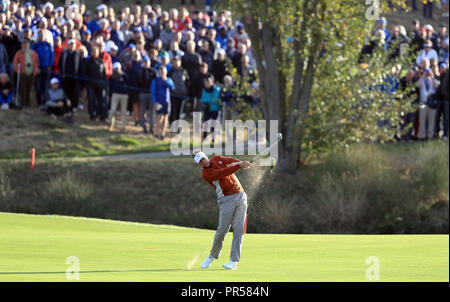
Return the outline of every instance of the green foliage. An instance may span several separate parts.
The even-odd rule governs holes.
[[[411,58],[407,57],[407,50],[402,46],[401,56],[394,60],[389,59],[390,52],[382,51],[382,47],[377,47],[372,56],[362,58],[362,66],[359,61],[361,49],[373,32],[376,20],[367,20],[366,13],[369,7],[364,1],[354,0],[328,1],[290,0],[283,1],[229,0],[222,3],[223,7],[231,8],[236,16],[245,21],[251,37],[258,69],[260,93],[267,118],[279,120],[281,129],[289,140],[284,140],[283,145],[292,158],[300,158],[304,164],[312,155],[344,149],[353,142],[370,141],[386,142],[393,139],[402,115],[412,110],[409,99],[405,97],[410,89],[388,93],[379,89],[383,84],[387,90],[394,83],[399,81],[401,73],[396,69],[405,70],[409,68]],[[274,46],[272,52],[266,50],[268,46],[261,43],[261,35],[252,28],[252,17],[260,22],[265,30],[269,30]],[[405,8],[405,0],[394,0],[393,4]],[[382,1],[381,12],[386,13],[390,11],[386,3]],[[269,64],[274,64],[278,74],[269,73]],[[273,94],[273,88],[280,90],[278,94]],[[268,63],[273,55],[274,63]],[[380,120],[386,126],[378,126]]]

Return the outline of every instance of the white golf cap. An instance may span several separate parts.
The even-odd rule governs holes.
[[[121,63],[119,62],[115,62],[113,65],[113,69],[121,68]]]
[[[96,7],[97,10],[102,10],[107,9],[107,6],[104,4],[102,4]]]
[[[50,80],[50,84],[54,84],[59,83],[59,80],[57,78],[53,78]]]
[[[199,152],[195,155],[194,160],[198,165],[201,160],[202,159],[207,157],[205,153],[201,151]]]
[[[222,55],[226,54],[226,52],[223,48],[219,48],[221,49],[218,49],[217,53]]]
[[[434,31],[434,29],[432,25],[428,24],[423,27],[427,30]]]
[[[68,44],[76,43],[75,39],[70,39],[68,42]]]

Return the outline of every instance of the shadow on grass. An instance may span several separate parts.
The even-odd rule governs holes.
[[[206,271],[206,270],[198,268],[199,269],[173,269],[167,268],[169,269],[157,269],[129,270],[100,270],[82,271],[78,272],[81,274],[98,273],[128,273],[133,272],[138,273],[142,273],[151,272],[149,273],[158,272],[187,272],[191,271],[195,272],[202,271]],[[66,272],[58,271],[54,272],[0,272],[0,275],[36,275],[57,274],[66,274]],[[223,269],[208,269],[208,271],[221,271],[225,269]]]

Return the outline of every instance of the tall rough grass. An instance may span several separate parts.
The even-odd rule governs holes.
[[[82,215],[90,214],[91,217],[93,213],[89,213],[92,209],[90,199],[94,191],[93,185],[85,179],[83,179],[70,170],[69,170],[59,176],[51,178],[48,182],[44,184],[41,196],[44,211],[53,214]]]
[[[419,186],[420,197],[430,205],[435,201],[449,200],[449,149],[444,147],[441,142],[433,142],[428,144],[427,144],[420,147],[417,152],[417,186]]]
[[[8,176],[8,167],[5,165],[1,165],[0,168],[0,205],[1,207],[7,209],[5,210],[10,210],[11,208],[11,204],[10,204],[13,200],[15,194],[15,190],[12,185],[11,182],[10,178]]]

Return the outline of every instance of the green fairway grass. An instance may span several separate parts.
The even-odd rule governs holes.
[[[0,213],[0,281],[66,281],[66,270],[72,265],[65,262],[69,256],[78,256],[80,267],[79,281],[217,281],[223,282],[238,281],[366,281],[366,271],[370,266],[365,260],[372,255],[379,259],[380,282],[401,281],[449,281],[449,235],[302,235],[246,234],[244,238],[241,263],[236,271],[226,271],[220,266],[228,261],[232,234],[227,235],[220,259],[213,262],[209,270],[200,270],[200,264],[208,254],[214,235],[214,231],[180,227],[61,216]]]

